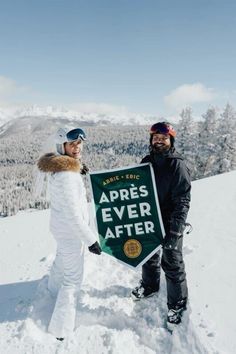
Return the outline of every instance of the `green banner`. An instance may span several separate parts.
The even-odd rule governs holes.
[[[101,247],[104,252],[133,267],[136,267],[144,263],[157,251],[161,244],[165,233],[162,221],[156,188],[154,174],[151,164],[146,163],[135,166],[129,166],[125,168],[90,173],[90,179],[95,209],[97,228]]]

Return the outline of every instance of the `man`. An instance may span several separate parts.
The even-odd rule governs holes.
[[[50,229],[57,243],[57,254],[51,270],[48,282],[48,288],[51,294],[56,297],[56,304],[49,324],[48,331],[55,336],[58,340],[62,340],[74,330],[75,324],[77,299],[83,275],[84,255],[84,244],[88,245],[91,252],[97,254],[101,254],[101,250],[94,233],[89,226],[89,219],[87,207],[86,193],[81,174],[82,170],[81,157],[83,147],[83,143],[86,139],[84,131],[80,128],[72,129],[61,129],[58,130],[56,137],[56,146],[57,154],[49,153],[41,157],[38,162],[38,168],[42,171],[50,174],[49,186],[50,188],[50,204],[51,208],[50,223]]]
[[[183,237],[183,233],[190,202],[190,193],[191,185],[189,172],[181,156],[175,150],[174,145],[176,133],[173,127],[168,122],[159,122],[152,126],[150,132],[150,154],[143,158],[142,163],[151,162],[154,169],[155,178],[162,217],[165,229],[166,235],[164,239],[162,258],[159,251],[142,266],[142,279],[139,286],[132,290],[131,297],[135,300],[139,300],[153,295],[158,292],[160,284],[160,264],[165,272],[167,287],[167,300],[168,310],[167,323],[170,326],[180,324],[182,312],[186,309],[188,293],[187,286],[185,269],[182,252]]]

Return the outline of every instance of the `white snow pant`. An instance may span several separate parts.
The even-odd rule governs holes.
[[[75,326],[77,299],[83,277],[84,253],[84,245],[79,239],[73,238],[69,238],[69,235],[54,235],[57,242],[57,254],[51,270],[48,282],[48,288],[52,295],[57,296],[55,307],[49,324],[48,331],[56,337],[59,338],[65,337],[73,331]]]

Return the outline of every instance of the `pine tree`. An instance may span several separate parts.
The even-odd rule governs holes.
[[[236,113],[233,107],[228,103],[227,104],[223,112],[220,116],[218,131],[218,149],[219,151],[217,161],[218,169],[217,173],[227,172],[236,168]]]
[[[205,114],[202,115],[204,120],[200,127],[200,131],[198,137],[198,151],[196,156],[197,170],[197,177],[201,178],[213,175],[217,173],[216,171],[217,169],[216,163],[218,151],[218,141],[217,137],[218,125],[218,116],[217,111],[215,107],[210,107]]]
[[[177,144],[176,144],[178,152],[179,152],[184,156],[189,167],[191,172],[192,179],[194,179],[196,175],[196,169],[195,158],[197,151],[197,125],[194,121],[192,114],[192,110],[191,107],[186,107],[188,108],[183,109],[180,115],[181,118],[178,125],[177,134]]]

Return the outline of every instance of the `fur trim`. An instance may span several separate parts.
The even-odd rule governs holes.
[[[48,153],[44,155],[38,160],[37,165],[40,171],[45,172],[53,173],[66,171],[79,172],[80,172],[81,166],[79,161],[69,156],[65,155],[57,155],[53,153]]]

